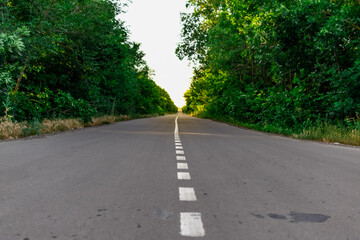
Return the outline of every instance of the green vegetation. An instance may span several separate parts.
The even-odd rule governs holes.
[[[124,23],[115,17],[122,11],[123,6],[119,1],[97,0],[0,0],[0,116],[6,119],[7,124],[26,121],[36,124],[42,123],[46,119],[66,119],[75,118],[86,123],[92,122],[92,117],[106,115],[123,115],[160,114],[177,112],[177,108],[166,91],[155,84],[151,77],[151,71],[144,61],[144,55],[139,49],[139,45],[128,40],[128,30],[124,27]]]
[[[145,115],[134,115],[130,116],[126,115],[105,115],[98,117],[92,117],[90,121],[86,123],[81,119],[70,118],[64,119],[45,119],[41,122],[36,120],[29,122],[26,121],[22,122],[10,121],[7,117],[0,118],[0,140],[9,139],[13,139],[35,135],[61,132],[70,130],[79,129],[86,127],[98,126],[123,121],[129,120],[137,118],[144,118],[157,116],[160,114],[149,114]]]
[[[193,9],[192,13],[182,15],[183,28],[182,40],[176,51],[180,59],[187,58],[195,64],[194,74],[190,89],[185,94],[186,102],[183,111],[191,114],[238,123],[244,126],[303,138],[342,142],[360,145],[360,2],[356,0],[288,0],[284,1],[276,0],[269,1],[259,0],[188,0],[188,9]]]

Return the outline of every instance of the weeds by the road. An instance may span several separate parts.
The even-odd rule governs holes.
[[[0,118],[0,139],[12,139],[18,137],[19,137],[22,135],[23,131],[26,127],[26,123],[22,123],[12,122],[8,120],[5,118]]]
[[[0,140],[21,138],[29,136],[60,132],[88,127],[96,126],[134,119],[137,118],[145,118],[149,117],[160,116],[157,114],[155,115],[138,115],[134,116],[124,115],[109,115],[97,117],[93,117],[91,122],[85,123],[79,119],[56,119],[52,120],[48,119],[45,119],[41,122],[36,120],[31,122],[14,122],[6,118],[0,118]]]
[[[219,116],[207,116],[200,114],[196,117],[207,118],[212,119],[218,121],[223,122],[242,127],[272,133],[279,134],[299,139],[313,140],[332,143],[338,143],[350,145],[356,145],[360,146],[360,121],[358,120],[352,122],[347,124],[335,124],[320,122],[315,122],[312,126],[299,129],[300,128],[285,128],[278,126],[270,124],[258,124],[244,123],[230,118],[226,118]]]
[[[302,130],[301,134],[293,134],[293,136],[297,138],[304,139],[317,140],[327,142],[335,142],[352,145],[360,145],[360,128],[356,127],[352,128],[353,127],[339,126],[333,125],[326,123],[322,123],[310,128]]]
[[[97,117],[93,117],[92,120],[93,121],[86,124],[85,124],[87,127],[104,125],[105,124],[110,124],[116,122],[124,121],[133,119],[135,117],[133,117],[126,115],[120,115],[116,116],[114,115],[107,115],[105,116]]]

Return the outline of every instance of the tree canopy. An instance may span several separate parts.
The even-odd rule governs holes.
[[[188,7],[194,11],[182,15],[183,26],[181,43],[177,47],[176,53],[180,59],[186,58],[194,62],[195,72],[190,89],[185,93],[186,105],[183,110],[194,113],[203,113],[211,116],[222,115],[245,122],[260,124],[271,124],[285,127],[294,126],[301,127],[312,122],[320,120],[333,122],[359,120],[360,110],[360,2],[356,0],[288,0],[284,1],[232,0],[188,0]]]
[[[88,121],[91,116],[106,114],[139,114],[176,112],[177,108],[165,90],[156,85],[152,78],[151,71],[144,60],[144,54],[140,49],[140,45],[129,41],[129,32],[122,21],[117,17],[124,7],[119,1],[99,0],[0,0],[0,114],[18,121],[37,119],[65,117],[78,117]]]

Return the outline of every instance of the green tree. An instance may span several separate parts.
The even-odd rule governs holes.
[[[189,0],[187,5],[193,9],[192,13],[183,15],[182,41],[176,51],[180,59],[187,58],[195,62],[196,69],[190,89],[185,94],[187,104],[184,110],[213,116],[226,116],[242,121],[261,124],[269,123],[285,127],[302,126],[310,121],[341,121],[359,116],[360,111],[359,96],[359,77],[358,73],[360,57],[359,47],[360,33],[360,3],[356,1],[307,0],[303,1],[263,1]]]
[[[64,117],[78,117],[88,122],[93,115],[114,114],[163,113],[167,111],[161,107],[165,104],[173,104],[170,99],[160,97],[158,88],[147,71],[148,67],[143,59],[144,55],[140,50],[140,45],[129,41],[128,32],[122,21],[117,19],[117,15],[122,11],[122,5],[119,1],[101,0],[31,0],[27,1],[19,0],[1,1],[1,12],[2,20],[0,41],[2,101],[4,114],[12,115],[15,120],[21,121],[36,119]],[[150,86],[148,95],[143,96],[143,89]],[[143,105],[144,109],[139,107],[139,103]],[[155,101],[155,95],[160,98]]]

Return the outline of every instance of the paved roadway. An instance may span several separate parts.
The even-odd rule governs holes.
[[[193,118],[179,113],[178,123],[179,137],[174,133],[176,115],[136,120],[31,139],[0,142],[0,240],[49,240],[53,239],[126,240],[159,240],[204,239],[208,240],[297,239],[353,240],[360,239],[360,149],[290,139],[242,129],[211,121]],[[174,141],[178,147],[176,154]]]

